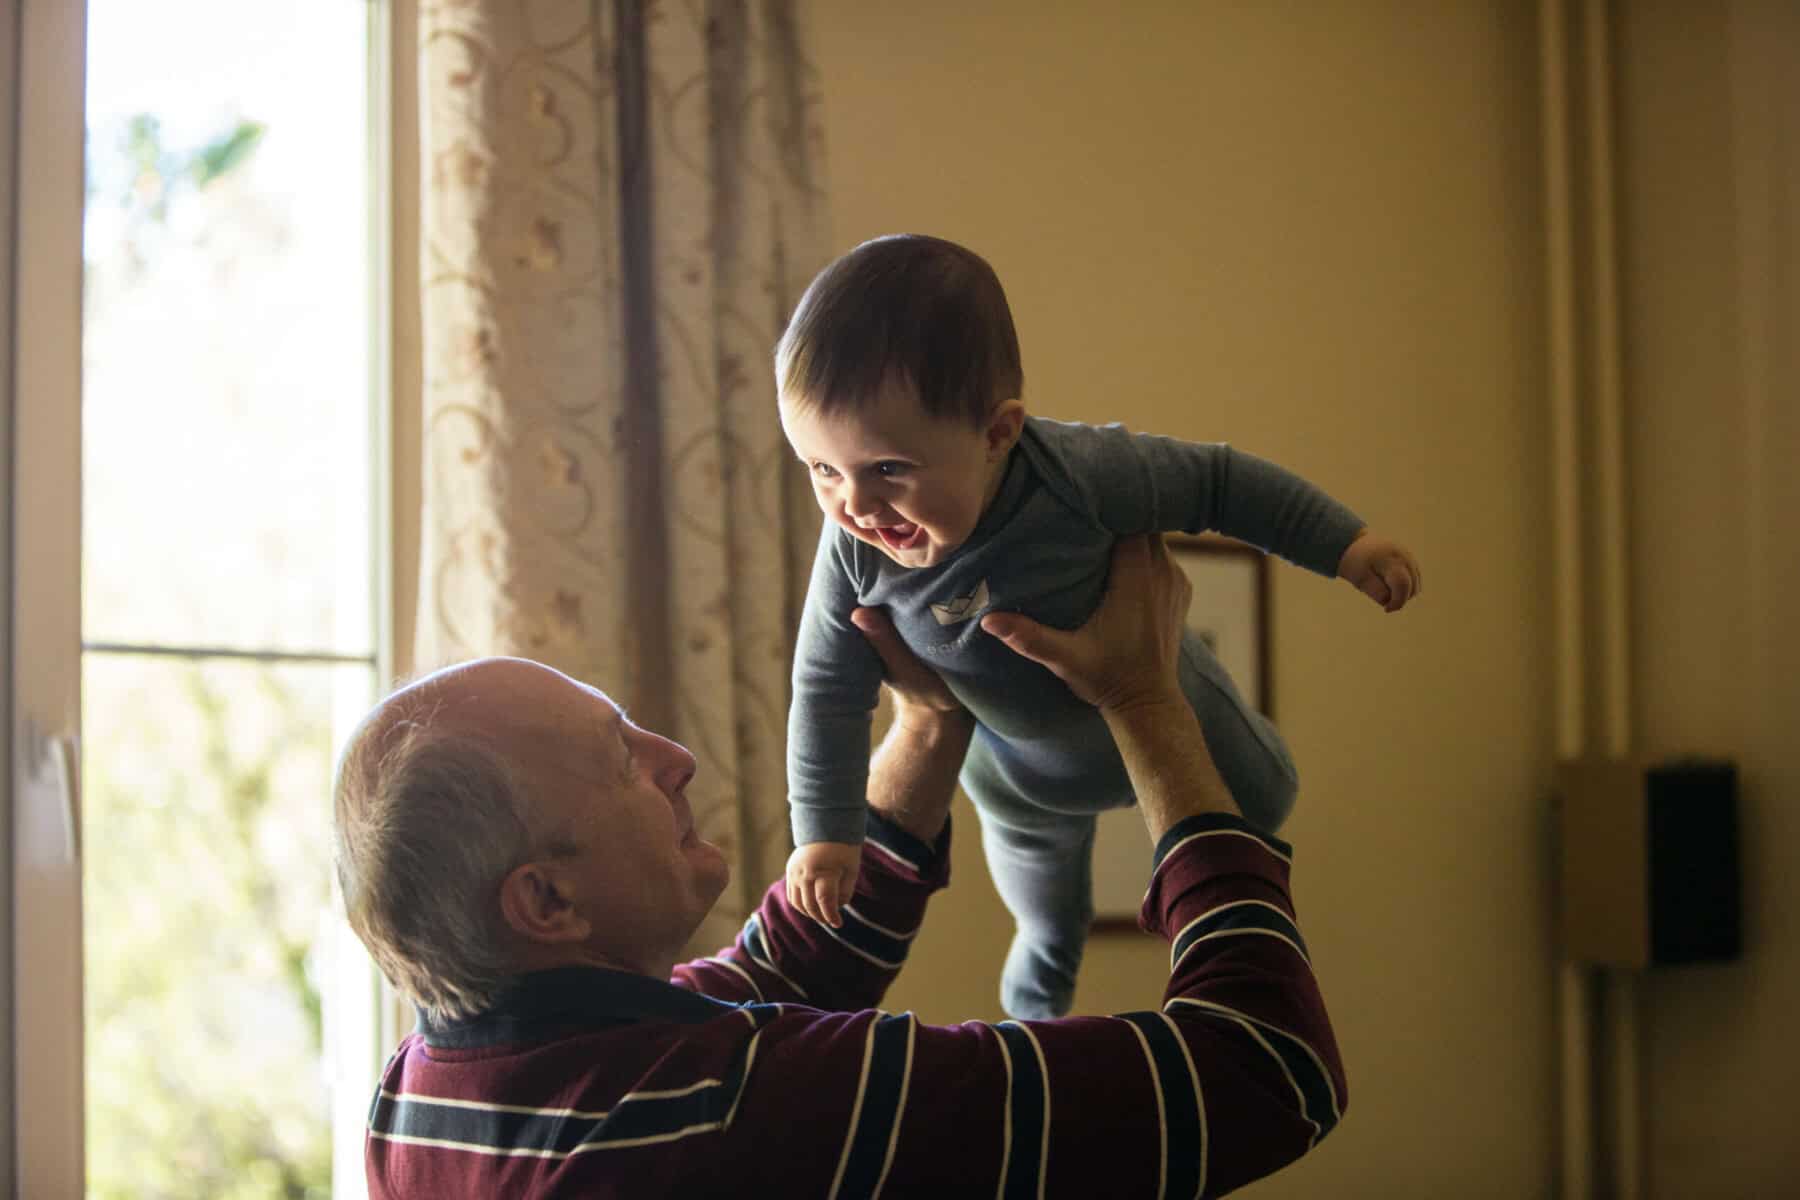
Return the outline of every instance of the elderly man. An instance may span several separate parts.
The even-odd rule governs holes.
[[[1122,541],[1104,605],[1083,630],[1058,633],[1011,614],[986,617],[988,632],[1052,670],[1103,713],[1131,777],[1155,850],[1141,923],[1171,942],[1171,973],[1159,1007],[1116,1016],[934,1027],[877,1008],[919,927],[929,894],[947,883],[950,797],[974,724],[872,609],[854,616],[887,665],[897,718],[871,765],[866,868],[836,928],[807,919],[774,884],[730,948],[677,966],[678,953],[728,881],[723,855],[697,836],[684,791],[696,764],[684,747],[637,726],[602,692],[523,659],[484,660],[442,671],[385,699],[355,733],[344,755],[336,797],[339,874],[351,922],[389,978],[418,1004],[421,1024],[389,1061],[370,1118],[366,1162],[373,1196],[788,1197],[1185,1197],[1223,1194],[1300,1156],[1335,1125],[1346,1103],[1343,1071],[1287,891],[1290,848],[1245,824],[1217,776],[1175,670],[1187,584],[1156,539]]]

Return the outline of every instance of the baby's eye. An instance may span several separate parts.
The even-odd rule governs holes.
[[[817,462],[812,465],[813,473],[824,478],[832,478],[836,477],[837,473],[833,467],[826,463],[822,462]]]
[[[887,478],[894,478],[904,475],[908,469],[908,464],[901,462],[888,460],[875,463],[875,470],[881,476]]]

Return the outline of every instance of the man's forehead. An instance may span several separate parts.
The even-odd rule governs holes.
[[[474,722],[490,734],[506,728],[524,734],[567,732],[576,724],[591,729],[596,723],[617,721],[621,709],[604,692],[541,663],[519,658],[488,658],[447,668],[420,681],[393,699],[411,706],[419,701],[428,701],[436,718],[452,723]]]

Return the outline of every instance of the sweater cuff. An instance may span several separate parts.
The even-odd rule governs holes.
[[[943,829],[931,845],[884,819],[873,810],[869,810],[866,819],[867,847],[880,852],[879,857],[896,873],[925,883],[935,888],[947,885],[949,878],[950,819],[946,819]]]
[[[1248,834],[1285,860],[1291,861],[1293,850],[1289,843],[1259,830],[1241,817],[1226,813],[1203,813],[1183,819],[1168,830],[1158,842],[1153,853],[1152,874],[1156,871],[1175,847],[1197,835],[1222,832],[1236,832]]]

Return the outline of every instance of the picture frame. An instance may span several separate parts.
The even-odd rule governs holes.
[[[1251,705],[1273,719],[1272,655],[1270,631],[1270,558],[1257,548],[1221,536],[1169,534],[1164,536],[1171,555],[1194,586],[1187,627],[1205,640]],[[1152,850],[1139,809],[1133,806],[1105,811],[1098,817],[1093,854],[1094,933],[1138,933],[1137,917],[1148,879]]]

